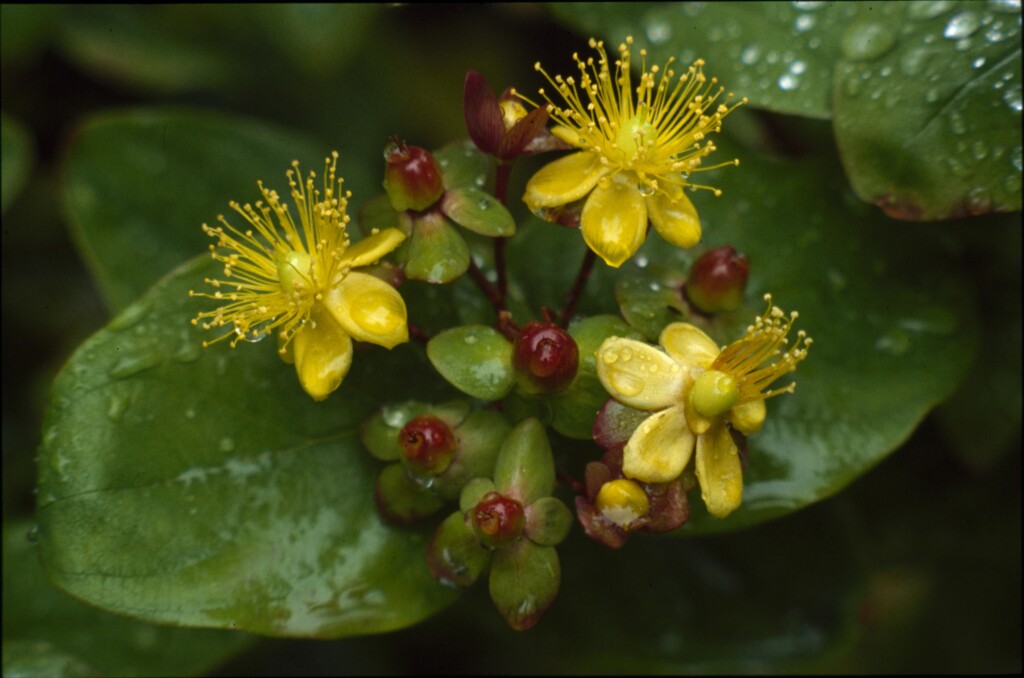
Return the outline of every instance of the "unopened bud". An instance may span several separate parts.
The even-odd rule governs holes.
[[[527,324],[515,338],[513,360],[519,385],[522,391],[533,394],[558,392],[567,387],[573,380],[576,374],[579,362],[579,352],[576,342],[568,332],[553,324],[533,321]]]
[[[400,212],[408,210],[421,211],[430,207],[440,198],[444,191],[440,166],[430,152],[420,147],[406,145],[400,142],[393,142],[385,148],[386,169],[384,185],[393,208]]]
[[[737,309],[742,303],[749,272],[749,259],[727,244],[705,252],[694,262],[685,286],[686,295],[690,303],[699,310],[705,313],[712,313]]]
[[[638,519],[647,515],[650,510],[650,503],[645,491],[640,485],[632,480],[622,478],[607,482],[602,485],[595,499],[595,506],[600,514],[605,518],[621,528],[626,529]]]
[[[496,546],[507,543],[516,539],[522,535],[525,525],[525,517],[522,504],[515,500],[495,492],[489,492],[472,510],[471,515],[474,530],[481,542],[490,546]]]
[[[403,461],[412,471],[431,476],[441,475],[451,464],[457,447],[455,436],[446,423],[439,418],[429,415],[421,415],[409,421],[399,433]]]

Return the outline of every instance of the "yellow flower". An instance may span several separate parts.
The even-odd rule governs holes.
[[[346,227],[350,219],[346,212],[350,192],[343,191],[344,179],[336,179],[337,151],[326,159],[322,191],[315,186],[313,171],[304,180],[295,160],[287,174],[298,217],[298,224],[275,191],[258,184],[264,200],[242,206],[232,201],[229,205],[249,223],[245,230],[238,230],[219,214],[220,227],[201,226],[206,234],[218,241],[210,247],[212,258],[224,264],[224,280],[205,279],[216,290],[211,293],[190,291],[190,296],[210,298],[227,303],[215,310],[200,312],[191,323],[207,329],[228,327],[228,331],[203,347],[232,335],[232,349],[240,340],[257,341],[274,332],[278,333],[279,351],[285,362],[294,362],[302,388],[317,401],[325,398],[338,387],[352,364],[352,338],[391,348],[408,340],[407,312],[403,299],[394,287],[371,275],[353,270],[376,262],[406,239],[401,231],[391,228],[375,233],[359,242],[351,245]]]
[[[630,68],[632,37],[619,47],[620,58],[611,64],[602,43],[591,39],[590,46],[598,51],[597,63],[592,56],[584,61],[574,54],[580,73],[578,84],[574,77],[550,76],[537,62],[535,69],[542,72],[566,104],[557,106],[543,89],[539,91],[557,125],[551,133],[580,151],[546,165],[528,181],[523,199],[534,213],[548,214],[550,210],[588,197],[582,209],[580,225],[586,244],[610,266],[618,267],[637,251],[645,239],[648,219],[663,238],[678,247],[692,248],[702,237],[698,214],[683,189],[705,188],[720,196],[720,190],[688,182],[691,173],[721,167],[700,167],[703,158],[716,149],[706,134],[720,131],[723,118],[738,105],[714,104],[724,90],[702,73],[703,61],[698,59],[676,81],[671,58],[662,69],[655,65],[647,70],[645,50],[641,50],[642,72],[633,97],[634,88]],[[738,165],[737,159],[722,165]]]
[[[695,470],[709,513],[723,518],[739,506],[742,496],[742,470],[730,427],[745,435],[759,431],[767,414],[764,399],[794,390],[795,384],[771,390],[765,390],[775,381],[793,370],[805,358],[812,340],[801,330],[792,346],[785,350],[787,335],[798,315],[795,311],[787,317],[766,294],[767,309],[739,340],[721,349],[703,331],[688,323],[670,323],[658,338],[663,350],[638,341],[613,336],[604,341],[597,352],[597,374],[603,386],[615,399],[630,407],[653,412],[633,433],[623,451],[623,471],[626,476],[648,483],[670,482],[680,476],[696,449]]]

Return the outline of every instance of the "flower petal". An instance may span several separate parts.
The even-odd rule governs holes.
[[[309,321],[297,331],[289,345],[293,353],[296,370],[300,383],[305,391],[316,400],[322,400],[339,387],[351,364],[353,351],[351,339],[328,312],[318,305],[313,308]]]
[[[395,249],[405,240],[406,236],[403,232],[395,228],[388,228],[371,235],[348,247],[340,259],[341,264],[347,264],[354,268],[371,265]]]
[[[751,401],[738,404],[732,408],[729,415],[729,419],[733,426],[743,434],[748,435],[756,432],[760,430],[766,417],[766,405],[763,399],[758,399]]]
[[[695,208],[680,186],[670,186],[668,194],[658,192],[646,198],[650,220],[657,231],[667,242],[682,248],[691,248],[698,244],[701,238],[701,229],[700,220]]]
[[[741,465],[737,448],[727,427],[720,419],[704,434],[697,437],[695,470],[701,489],[703,499],[709,512],[716,517],[724,518],[739,506],[742,500],[743,482]]]
[[[610,266],[617,268],[634,254],[645,241],[647,226],[647,208],[645,200],[636,184],[625,175],[619,174],[606,187],[598,183],[584,205],[581,217],[581,228],[586,244]]]
[[[326,293],[322,303],[342,328],[355,339],[380,345],[389,349],[408,340],[407,311],[402,297],[394,287],[375,277],[363,273],[351,272],[338,284]]]
[[[523,198],[529,208],[534,211],[539,208],[560,206],[581,199],[596,186],[599,178],[610,171],[600,163],[600,158],[596,153],[585,151],[572,154],[554,161],[543,167],[528,181]]]
[[[654,414],[643,422],[633,434],[623,450],[623,473],[628,477],[649,483],[669,482],[679,477],[691,457],[694,448],[695,438],[688,428],[682,407],[675,406]]]
[[[708,368],[720,352],[718,345],[706,334],[694,325],[687,323],[678,322],[670,324],[664,328],[659,338],[659,344],[666,350],[668,354],[683,366],[689,368],[697,367]]]
[[[635,408],[650,411],[663,409],[680,403],[688,378],[686,373],[665,353],[646,343],[619,337],[609,337],[599,347],[595,363],[598,377],[605,389],[619,402]]]

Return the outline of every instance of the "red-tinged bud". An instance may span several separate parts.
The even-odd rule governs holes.
[[[388,145],[385,149],[386,170],[384,184],[392,206],[397,211],[402,212],[408,210],[421,211],[428,208],[438,201],[444,192],[440,166],[430,152],[420,147],[408,146],[398,140]]]
[[[690,303],[699,310],[705,313],[713,313],[737,309],[742,303],[749,273],[749,259],[728,244],[705,252],[694,262],[685,285],[686,296]]]
[[[399,433],[403,461],[412,471],[431,476],[441,475],[451,463],[457,448],[455,436],[447,424],[438,418],[430,415],[421,415],[409,421]]]
[[[496,97],[483,75],[475,71],[468,71],[465,79],[463,104],[465,121],[468,133],[473,142],[482,152],[492,155],[496,154],[507,130],[503,120],[504,116]]]
[[[522,535],[525,525],[525,518],[523,506],[517,501],[495,492],[490,492],[470,511],[474,530],[481,542],[489,546],[498,546],[517,539]]]
[[[567,387],[575,377],[579,362],[579,351],[576,343],[570,334],[554,324],[533,321],[527,324],[516,337],[514,345],[513,361],[520,390],[530,394],[551,393],[560,391]]]

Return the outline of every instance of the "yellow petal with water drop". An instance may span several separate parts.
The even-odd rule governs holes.
[[[695,470],[701,489],[702,497],[710,514],[720,518],[726,517],[741,504],[743,487],[742,469],[737,448],[728,429],[720,419],[704,434],[697,437]]]
[[[643,421],[630,438],[623,450],[623,473],[628,477],[649,483],[669,482],[679,477],[693,453],[695,438],[688,428],[682,408],[675,406],[657,413]]]
[[[617,268],[634,254],[643,243],[646,236],[648,214],[645,200],[635,182],[623,173],[608,181],[599,183],[585,202],[580,223],[582,234],[588,246],[610,266]]]
[[[600,163],[598,154],[584,151],[572,154],[549,163],[532,176],[527,184],[523,198],[528,207],[534,211],[540,208],[561,206],[580,199],[593,190],[601,176],[610,171]]]
[[[407,312],[403,299],[396,289],[387,283],[368,274],[351,272],[341,282],[325,294],[323,305],[345,331],[355,339],[380,345],[389,349],[408,340]]]
[[[661,237],[675,246],[688,249],[697,245],[701,238],[701,228],[699,216],[695,208],[681,187],[669,185],[667,194],[658,192],[646,198],[650,221]]]
[[[635,340],[618,337],[610,337],[603,342],[597,351],[595,363],[598,377],[605,389],[619,402],[638,409],[650,411],[663,409],[681,402],[688,376],[670,357],[655,347]]]
[[[328,312],[318,305],[313,308],[310,317],[306,324],[298,330],[289,345],[293,352],[296,371],[302,388],[315,400],[322,400],[339,387],[351,365],[353,349],[351,339]]]
[[[659,343],[675,360],[688,369],[695,367],[708,368],[720,352],[718,345],[703,331],[691,324],[678,322],[670,324],[664,328],[659,338]]]
[[[406,238],[405,234],[397,228],[388,228],[369,236],[347,248],[340,258],[340,264],[350,266],[354,268],[371,265],[398,247]]]
[[[766,405],[764,399],[759,399],[736,405],[730,410],[729,419],[733,426],[743,434],[748,435],[756,432],[760,430],[766,417]]]

